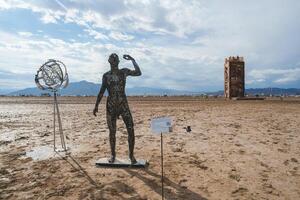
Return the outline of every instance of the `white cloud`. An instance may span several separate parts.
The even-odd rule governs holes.
[[[21,36],[28,37],[29,37],[33,35],[31,32],[21,32],[23,31],[17,33]]]
[[[57,19],[54,14],[47,12],[45,12],[43,16],[41,18],[42,22],[46,23],[44,24],[51,23],[57,23]]]
[[[88,32],[88,34],[92,36],[96,39],[109,40],[109,38],[105,35],[99,32],[92,29],[85,29],[84,31]]]
[[[300,68],[289,68],[285,69],[266,69],[258,70],[258,69],[250,71],[249,73],[250,83],[257,82],[264,82],[268,80],[280,84],[285,84],[290,83],[296,81],[300,81]]]
[[[21,61],[34,60],[36,64],[50,56],[59,57],[70,63],[72,73],[76,79],[96,80],[94,73],[100,68],[102,73],[107,67],[107,57],[112,51],[120,54],[129,53],[136,57],[148,77],[138,81],[142,84],[152,86],[159,82],[165,87],[171,86],[182,89],[196,88],[200,90],[207,88],[219,89],[223,88],[223,63],[225,57],[235,55],[244,56],[246,61],[246,79],[248,85],[288,84],[297,81],[299,76],[298,67],[300,53],[300,38],[298,34],[300,30],[299,12],[300,8],[300,2],[291,0],[281,1],[262,0],[258,3],[254,2],[236,1],[231,0],[224,2],[216,1],[192,0],[188,1],[180,0],[114,0],[110,1],[102,0],[87,1],[71,0],[39,1],[31,0],[26,1],[4,0],[0,2],[0,9],[4,10],[13,8],[30,10],[40,16],[40,20],[44,23],[78,25],[87,35],[75,33],[83,39],[89,38],[89,42],[75,42],[78,40],[70,40],[66,41],[62,38],[54,38],[50,37],[39,38],[34,35],[29,35],[18,29],[19,36],[10,36],[11,45],[3,39],[6,50],[1,47],[5,62],[17,68],[22,65],[20,61],[10,61],[17,53]],[[280,69],[273,69],[275,66],[285,66]],[[31,40],[25,40],[26,35]],[[46,31],[40,34],[48,34]]]
[[[109,36],[114,39],[117,40],[126,41],[134,39],[134,36],[130,35],[124,34],[123,33],[114,31],[115,32],[111,32]]]
[[[1,55],[5,55],[2,59],[0,66],[0,70],[7,70],[11,73],[17,74],[32,75],[32,82],[31,87],[33,83],[33,76],[37,69],[42,63],[51,58],[55,58],[64,62],[67,66],[70,72],[70,76],[72,81],[87,79],[87,80],[98,81],[98,76],[107,70],[103,61],[105,59],[101,53],[100,43],[96,45],[90,43],[68,42],[59,39],[49,38],[25,38],[15,35],[11,35],[0,31],[0,35],[3,40],[0,43],[0,51]],[[28,83],[27,75],[24,82]],[[24,87],[29,86],[24,84]]]
[[[0,1],[0,9],[10,9],[12,7],[8,2],[4,1]]]

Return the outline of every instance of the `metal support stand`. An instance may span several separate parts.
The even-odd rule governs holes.
[[[54,118],[53,122],[54,128],[54,151],[56,151],[56,115],[57,115],[59,131],[61,142],[62,147],[63,151],[67,151],[67,150],[65,142],[65,137],[63,133],[61,119],[58,105],[57,96],[56,92],[54,92]]]
[[[162,200],[164,199],[164,178],[163,163],[163,136],[161,132],[161,191],[162,195],[160,196],[162,196]]]

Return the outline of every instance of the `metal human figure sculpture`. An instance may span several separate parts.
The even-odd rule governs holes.
[[[112,164],[115,160],[116,156],[115,148],[116,144],[116,122],[117,118],[121,115],[126,126],[128,134],[129,152],[129,157],[131,161],[131,164],[135,164],[137,162],[134,156],[135,135],[134,134],[134,125],[131,113],[129,108],[125,91],[126,80],[127,76],[139,76],[142,74],[140,69],[138,65],[134,59],[129,55],[123,55],[123,58],[127,60],[131,60],[134,67],[134,71],[127,68],[118,69],[119,62],[119,58],[117,54],[113,53],[109,57],[108,61],[112,69],[103,75],[101,88],[98,95],[93,113],[95,116],[98,111],[98,106],[103,96],[106,89],[108,90],[108,96],[106,106],[106,112],[107,122],[109,130],[109,136],[111,151],[111,156],[108,161]]]

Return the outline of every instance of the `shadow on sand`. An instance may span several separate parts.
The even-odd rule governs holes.
[[[109,194],[122,199],[142,199],[134,189],[133,187],[127,185],[121,181],[114,181],[110,183],[104,184],[106,185],[99,184],[94,180],[90,176],[82,166],[69,154],[64,156],[57,152],[56,152],[60,157],[76,170],[82,173],[87,179],[97,190],[101,191],[99,196],[106,200],[104,193],[109,193]],[[170,200],[174,200],[178,199],[179,200],[183,199],[196,200],[208,200],[199,194],[192,191],[185,187],[183,187],[178,184],[173,182],[165,176],[164,179],[164,195],[165,199]],[[141,180],[155,192],[161,196],[161,185],[160,178],[161,178],[160,174],[156,174],[156,173],[147,169],[143,170],[124,169],[124,171],[133,176]],[[132,197],[127,198],[122,195],[122,193],[126,193]]]
[[[173,182],[169,179],[166,177],[164,177],[164,195],[165,199],[172,200],[180,199],[199,200],[208,200],[199,194],[192,191],[187,188],[180,186],[180,185]],[[138,178],[151,188],[155,192],[160,195],[162,194],[161,187],[161,181],[160,183],[161,178],[160,174],[157,174],[147,169],[144,172],[148,173],[145,175],[139,171],[129,169],[125,169],[125,171],[129,174]],[[154,176],[156,180],[153,179]]]
[[[93,180],[85,170],[71,155],[72,154],[67,154],[64,156],[62,155],[58,152],[55,153],[58,155],[64,160],[72,167],[76,170],[80,172],[86,177],[89,182],[97,188],[100,188],[100,185],[97,184],[96,181]]]
[[[100,199],[102,200],[109,199],[113,196],[114,198],[128,200],[142,199],[142,197],[136,192],[134,188],[118,180],[113,181],[104,185],[98,183],[93,179],[91,177],[86,171],[70,154],[62,155],[58,152],[55,153],[58,155],[72,167],[76,170],[83,174],[86,179],[94,186],[96,186],[94,188],[90,188],[83,192],[84,196],[88,195],[91,199]],[[89,194],[84,194],[84,193],[88,193]]]

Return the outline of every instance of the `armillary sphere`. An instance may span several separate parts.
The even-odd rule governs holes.
[[[65,64],[60,61],[52,59],[50,59],[40,67],[35,76],[35,80],[37,87],[43,90],[47,90],[56,91],[59,89],[64,88],[68,86],[69,80],[67,70]]]
[[[59,133],[60,136],[62,151],[67,151],[67,148],[65,142],[65,136],[63,133],[61,118],[58,105],[57,97],[57,93],[60,89],[65,88],[68,86],[69,80],[67,71],[66,67],[63,62],[54,59],[50,59],[42,65],[38,70],[36,75],[35,76],[35,82],[38,88],[42,90],[49,90],[54,93],[53,94],[54,98],[53,109],[53,120],[54,142],[54,151],[57,151],[56,144],[56,117],[57,117]]]

